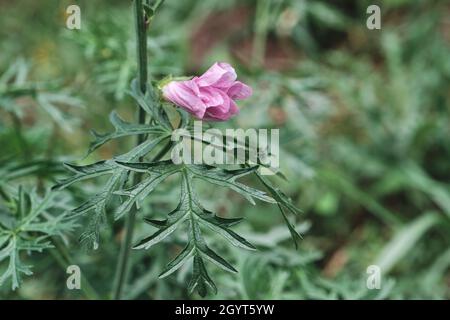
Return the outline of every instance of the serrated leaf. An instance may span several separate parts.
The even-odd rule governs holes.
[[[188,286],[189,293],[192,293],[196,288],[201,297],[206,296],[207,291],[207,287],[211,288],[214,294],[217,294],[217,287],[209,276],[205,267],[203,261],[199,256],[195,256],[193,263],[193,274],[190,282]]]
[[[255,248],[243,238],[227,228],[241,221],[241,219],[226,219],[218,217],[203,208],[200,204],[192,184],[192,173],[185,168],[182,168],[181,191],[179,204],[175,210],[168,214],[168,218],[164,220],[160,220],[146,219],[146,222],[158,228],[157,232],[139,242],[135,248],[146,248],[160,241],[170,235],[179,225],[185,221],[189,221],[188,227],[189,241],[187,245],[179,255],[171,262],[167,266],[162,272],[160,277],[165,277],[173,273],[183,264],[193,256],[194,258],[194,273],[189,285],[191,290],[196,288],[201,295],[206,295],[208,285],[215,293],[217,290],[214,284],[208,275],[204,266],[202,257],[225,270],[235,273],[236,269],[224,259],[208,247],[202,236],[200,228],[200,223],[207,225],[215,231],[223,235],[233,244],[237,246],[249,249]],[[154,171],[154,165],[143,164],[134,166],[138,170],[150,170]]]
[[[218,216],[213,213],[206,210],[204,210],[201,217],[203,219],[210,221],[216,225],[222,226],[227,228],[238,224],[243,221],[243,218],[223,218]]]
[[[264,185],[272,196],[277,202],[278,207],[281,213],[287,227],[290,233],[296,249],[298,249],[298,241],[302,240],[302,236],[295,230],[295,228],[289,220],[284,211],[283,207],[287,208],[291,213],[296,214],[300,213],[301,210],[294,206],[288,196],[284,194],[281,190],[273,186],[268,179],[263,176],[257,172],[254,172],[259,179]]]
[[[73,215],[75,216],[84,214],[89,211],[93,209],[97,206],[103,201],[105,200],[105,193],[101,193],[94,196],[90,198],[86,201],[76,208],[72,210]]]
[[[28,275],[32,274],[30,267],[26,265],[21,261],[20,257],[33,252],[41,252],[46,249],[53,247],[49,239],[52,236],[60,235],[71,230],[75,224],[69,220],[63,220],[64,214],[55,215],[48,210],[51,208],[58,209],[58,203],[63,200],[48,192],[44,198],[40,198],[34,190],[30,192],[21,187],[17,191],[17,195],[12,195],[7,197],[15,200],[15,205],[10,207],[0,214],[1,216],[6,215],[11,219],[10,223],[4,223],[0,224],[0,263],[6,264],[6,266],[1,266],[0,285],[10,278],[13,290],[19,287],[21,280],[21,275]]]
[[[68,168],[76,175],[65,180],[53,188],[60,189],[81,179],[95,176],[96,172],[96,165],[104,168],[104,174],[113,173],[106,183],[102,191],[93,196],[71,212],[74,216],[84,214],[89,212],[93,212],[87,229],[80,237],[80,241],[89,248],[97,248],[99,244],[99,237],[100,231],[104,223],[106,211],[106,207],[114,191],[119,184],[124,185],[129,175],[129,170],[117,164],[116,161],[134,161],[150,152],[161,142],[168,138],[167,134],[151,140],[147,140],[137,146],[125,154],[119,156],[113,160],[102,161],[92,165],[84,166],[78,166],[68,165]],[[111,164],[111,171],[106,167]]]
[[[100,232],[102,227],[106,221],[106,214],[103,206],[99,206],[95,208],[95,214],[91,218],[89,223],[86,229],[80,236],[79,241],[89,249],[97,250],[99,244]]]
[[[115,218],[116,220],[120,218],[131,209],[133,205],[137,202],[141,202],[146,197],[164,180],[171,175],[180,170],[174,165],[168,166],[164,160],[159,167],[160,171],[151,172],[149,177],[144,180],[138,184],[128,189],[115,192],[115,194],[128,196],[129,198],[121,204],[115,213]]]
[[[266,195],[265,192],[249,187],[241,183],[235,181],[236,179],[249,174],[255,171],[258,167],[253,167],[235,170],[227,170],[215,167],[204,165],[188,165],[187,168],[192,172],[195,177],[217,185],[230,188],[243,196],[251,203],[255,205],[254,198],[271,203],[277,203],[274,199]]]
[[[224,259],[208,247],[206,246],[203,248],[199,249],[199,250],[203,257],[221,268],[232,273],[237,273],[237,270],[230,264]]]
[[[290,233],[296,249],[298,249],[298,241],[302,240],[302,236],[296,231],[295,227],[288,219],[288,218],[285,213],[282,206],[279,203],[278,205],[279,209],[282,215],[286,225]]]
[[[96,177],[107,174],[112,173],[114,168],[117,165],[112,161],[100,161],[93,164],[88,165],[84,166],[77,166],[66,163],[64,165],[71,171],[75,173],[75,175],[61,181],[56,185],[51,188],[54,190],[61,190],[69,186],[74,183],[84,180]]]
[[[162,127],[153,125],[143,124],[139,124],[129,123],[120,118],[116,112],[112,112],[110,115],[110,121],[115,128],[115,132],[111,133],[104,134],[100,134],[94,131],[92,131],[93,136],[94,134],[95,139],[90,145],[88,152],[89,154],[111,140],[123,137],[132,135],[149,134],[162,134],[164,131]]]
[[[135,247],[134,245],[134,249],[148,249],[153,245],[163,240],[176,230],[179,225],[185,220],[185,216],[181,216],[178,220],[171,224],[166,227],[160,229],[156,232],[150,236],[141,240]]]
[[[250,250],[256,250],[256,248],[250,243],[248,241],[231,230],[223,226],[222,224],[218,223],[219,224],[214,223],[215,219],[202,218],[204,217],[200,216],[202,222],[213,231],[221,235],[233,245],[237,247],[238,247]]]
[[[153,150],[160,143],[170,137],[170,135],[164,135],[159,137],[152,140],[147,140],[142,143],[134,148],[130,151],[125,154],[119,156],[114,159],[114,160],[124,162],[128,162],[135,161],[139,158],[144,156]]]
[[[167,226],[167,224],[168,220],[157,220],[145,218],[144,221],[144,222],[153,226],[157,228],[162,228]]]
[[[171,261],[161,273],[158,278],[163,278],[168,276],[177,270],[193,256],[195,251],[195,246],[190,242],[177,256],[174,260]]]
[[[155,173],[162,172],[168,167],[172,168],[176,165],[170,160],[164,160],[166,161],[162,161],[147,163],[141,162],[137,163],[129,162],[116,161],[116,163],[122,167],[131,171],[140,172],[151,172]]]
[[[264,185],[272,196],[277,202],[278,203],[288,209],[288,210],[294,214],[298,214],[302,212],[299,208],[295,207],[292,202],[291,199],[278,188],[274,187],[270,181],[268,179],[257,172],[255,172],[255,173],[259,179]]]

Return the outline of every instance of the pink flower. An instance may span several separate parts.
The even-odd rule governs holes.
[[[252,95],[252,89],[248,85],[236,80],[237,76],[233,67],[227,63],[219,62],[210,67],[202,76],[185,81],[171,81],[162,88],[163,95],[165,99],[184,109],[199,119],[217,121],[225,121],[240,112],[234,100],[240,100],[248,98]]]

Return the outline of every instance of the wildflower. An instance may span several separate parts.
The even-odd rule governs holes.
[[[190,80],[182,81],[171,81],[162,88],[163,95],[165,99],[186,110],[197,118],[202,120],[221,121],[225,121],[240,112],[234,100],[240,100],[248,98],[252,95],[252,89],[248,85],[236,80],[237,76],[233,67],[227,63],[219,62],[209,68],[204,74],[199,77],[195,77]]]

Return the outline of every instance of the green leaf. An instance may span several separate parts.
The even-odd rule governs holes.
[[[139,87],[138,80],[134,79],[131,84],[131,91],[128,92],[145,111],[147,113],[160,125],[166,129],[172,130],[170,122],[163,110],[161,105],[159,105],[158,99],[155,99],[154,94],[153,88],[147,84],[147,88],[144,95]]]
[[[297,214],[302,211],[296,207],[292,204],[291,199],[286,195],[278,188],[274,187],[268,179],[257,172],[254,172],[258,178],[264,185],[272,196],[277,202],[278,207],[281,213],[287,227],[290,233],[296,249],[298,249],[298,241],[302,240],[302,236],[296,231],[295,227],[289,220],[283,208],[284,207],[289,210],[293,214]]]
[[[37,95],[36,100],[38,104],[43,110],[47,112],[54,121],[56,123],[64,129],[70,132],[73,131],[73,124],[70,118],[56,106],[61,103],[61,96],[55,95],[49,93],[45,93],[39,92]],[[77,106],[78,104],[71,106]],[[68,103],[63,103],[66,104]]]
[[[195,247],[191,241],[177,256],[174,260],[171,261],[161,273],[158,278],[162,278],[166,277],[171,274],[177,270],[193,256],[194,256],[195,251]]]
[[[54,190],[61,190],[69,186],[74,183],[84,180],[96,177],[103,175],[112,173],[114,168],[116,165],[114,161],[109,160],[107,161],[100,161],[96,163],[84,166],[77,166],[66,163],[64,165],[70,170],[76,174],[69,178],[65,179],[61,181],[56,185],[51,188]]]
[[[19,185],[19,190],[18,209],[18,214],[21,219],[25,217],[27,213],[29,213],[31,210],[32,203],[30,202],[32,201],[30,196],[29,193],[25,192],[21,185],[20,187]]]
[[[199,256],[195,256],[193,263],[193,275],[187,289],[192,293],[196,288],[201,297],[205,297],[207,292],[208,286],[212,290],[214,294],[217,294],[217,287],[209,276],[205,267],[203,261]]]
[[[211,212],[205,210],[205,214],[200,216],[202,223],[208,227],[213,231],[221,235],[233,245],[242,248],[250,250],[257,250],[254,246],[246,240],[231,230],[230,230],[217,220],[213,218],[210,218]]]
[[[167,168],[173,169],[175,166],[171,160],[165,160],[163,161],[154,162],[148,163],[141,162],[137,163],[129,162],[116,161],[116,163],[120,165],[122,167],[128,170],[133,171],[145,173],[146,172],[155,173],[159,173],[163,172]]]
[[[79,241],[89,249],[96,250],[98,249],[100,240],[100,232],[103,226],[106,222],[106,215],[103,204],[95,207],[94,213],[91,218],[87,226],[85,231],[79,236]]]
[[[30,270],[25,267],[19,267],[21,263],[17,254],[17,250],[15,238],[11,238],[10,242],[5,248],[0,251],[0,262],[9,256],[9,262],[7,267],[3,274],[0,277],[0,286],[2,286],[7,279],[11,277],[12,287],[12,291],[19,287],[21,278],[20,277],[20,271],[30,276]]]
[[[342,12],[331,5],[320,2],[312,2],[305,6],[311,16],[319,21],[323,24],[337,29],[345,29],[349,22],[346,16]]]
[[[380,267],[384,274],[386,274],[402,259],[406,256],[409,251],[413,249],[418,240],[432,227],[440,221],[440,218],[438,214],[434,212],[425,213],[409,224],[400,229],[387,245],[381,251],[374,264]]]
[[[187,168],[192,172],[195,177],[217,185],[229,188],[240,194],[250,202],[255,205],[254,198],[271,203],[277,203],[274,199],[268,196],[262,191],[249,187],[234,180],[254,172],[258,167],[253,167],[235,170],[227,170],[211,166],[203,165],[188,165]]]
[[[294,243],[296,249],[298,249],[298,242],[302,240],[302,236],[296,231],[295,227],[289,220],[284,211],[283,207],[279,204],[278,205],[279,209],[282,215],[286,225],[290,233],[292,239]]]
[[[183,222],[188,221],[188,230],[189,242],[176,258],[167,265],[160,275],[160,277],[165,277],[171,274],[177,270],[192,257],[194,257],[194,269],[193,276],[190,282],[190,287],[192,290],[196,288],[201,295],[205,295],[208,287],[212,288],[215,293],[217,290],[214,284],[208,275],[204,266],[203,258],[207,260],[227,271],[235,273],[236,269],[224,259],[208,247],[202,236],[200,225],[204,225],[223,236],[234,245],[246,249],[255,250],[254,246],[228,228],[238,223],[243,219],[227,219],[218,217],[211,212],[203,208],[200,203],[192,184],[192,180],[193,174],[185,167],[181,168],[177,167],[177,171],[181,171],[181,184],[180,201],[176,209],[169,213],[166,220],[145,219],[146,222],[158,228],[158,231],[140,241],[135,247],[137,249],[147,249],[151,246],[163,240],[175,231]],[[156,173],[161,174],[161,166],[151,163],[130,163],[132,164],[120,163],[125,167],[136,170],[140,172],[150,172],[150,175]],[[246,173],[249,170],[244,170],[240,172],[236,172],[237,175]]]
[[[76,208],[72,210],[72,214],[75,216],[84,214],[89,211],[93,209],[105,200],[106,194],[104,193],[100,193],[102,194],[97,194],[86,201]]]
[[[152,8],[154,8],[152,9],[156,12],[159,8],[164,2],[166,0],[156,0]]]
[[[206,245],[205,247],[201,249],[199,247],[199,250],[203,257],[216,265],[221,268],[232,273],[237,273],[237,270],[230,264],[224,259],[208,247]]]
[[[187,218],[188,212],[180,210],[180,206],[170,214],[177,217],[170,223],[165,222],[165,226],[161,228],[156,232],[150,236],[143,239],[133,248],[135,249],[149,249],[153,245],[161,241],[167,237],[176,230],[179,225]]]
[[[129,211],[136,202],[141,202],[146,197],[164,180],[171,175],[179,171],[178,167],[172,164],[168,164],[167,161],[163,161],[151,165],[153,171],[149,171],[150,175],[138,184],[132,187],[125,190],[116,191],[115,194],[127,196],[129,198],[121,204],[115,213],[115,218],[116,220],[120,218]],[[121,166],[126,166],[126,163],[120,162]]]
[[[270,181],[267,178],[255,171],[255,173],[258,178],[264,185],[268,190],[271,195],[275,200],[276,202],[284,207],[294,214],[298,214],[302,212],[301,210],[294,205],[289,197],[285,194],[278,188],[274,187]]]
[[[163,141],[169,137],[167,135],[163,135],[154,139],[149,139],[140,144],[125,154],[119,156],[113,160],[102,161],[86,166],[80,166],[66,165],[75,175],[61,182],[52,188],[59,190],[81,180],[105,174],[112,174],[102,190],[73,210],[72,211],[73,216],[81,215],[92,211],[89,224],[86,229],[80,237],[80,241],[89,248],[98,248],[100,233],[106,219],[106,207],[115,190],[117,189],[119,185],[124,185],[130,173],[131,172],[122,166],[118,165],[116,161],[122,162],[134,161],[150,152]]]
[[[120,118],[116,112],[112,112],[110,115],[110,121],[115,128],[115,132],[106,134],[101,134],[91,131],[95,138],[95,139],[91,144],[89,148],[88,153],[89,154],[111,140],[116,139],[122,137],[133,135],[150,134],[160,134],[164,133],[164,129],[160,126],[154,125],[129,123]]]
[[[139,158],[144,156],[150,152],[158,145],[163,141],[169,138],[171,136],[169,135],[162,135],[157,138],[153,139],[149,139],[137,146],[127,153],[119,156],[115,158],[115,160],[120,161],[126,162],[135,161]]]
[[[64,212],[58,214],[50,213],[50,209],[56,212],[62,212],[57,205],[66,200],[51,193],[47,193],[44,198],[39,198],[35,191],[30,192],[20,186],[17,191],[17,195],[9,195],[8,198],[14,199],[15,205],[6,208],[0,212],[0,215],[3,219],[0,225],[0,269],[3,273],[0,274],[0,287],[10,278],[13,290],[19,287],[22,275],[32,275],[31,266],[25,265],[21,260],[21,256],[29,255],[33,252],[41,252],[46,249],[53,247],[49,239],[52,236],[65,235],[65,233],[72,231],[75,225],[73,221],[67,219]],[[4,218],[8,218],[8,223],[3,222]]]
[[[162,228],[166,226],[167,226],[167,220],[156,220],[152,219],[144,218],[144,222],[153,226],[157,228]]]
[[[143,4],[143,6],[147,19],[152,19],[154,15],[154,9],[147,4]]]

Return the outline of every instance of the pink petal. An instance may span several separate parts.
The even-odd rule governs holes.
[[[229,117],[233,116],[239,113],[239,110],[236,103],[232,100],[230,101],[229,116]]]
[[[224,104],[217,106],[207,108],[204,117],[205,120],[220,121],[224,121],[228,120],[234,115],[238,113],[239,111],[235,102],[230,99],[225,95],[226,96],[225,100],[226,102]]]
[[[199,96],[203,102],[207,107],[222,105],[225,103],[225,99],[229,98],[219,89],[212,87],[205,87],[200,90]]]
[[[239,112],[239,110],[234,100],[241,99],[245,99],[252,95],[252,91],[251,87],[239,81],[236,81],[237,76],[233,67],[227,63],[215,63],[201,76],[188,81],[173,81],[163,87],[162,92],[165,99],[186,110],[197,118],[200,119],[216,121],[226,121]]]
[[[191,81],[173,81],[163,87],[163,96],[168,100],[177,105],[181,107],[187,111],[193,114],[198,118],[202,118],[204,114],[206,109],[206,105],[202,101],[195,93],[195,84],[191,83]]]
[[[219,62],[210,67],[203,75],[196,79],[196,83],[201,87],[213,86],[219,88],[228,88],[233,84],[237,77],[236,73],[233,67],[227,63]]]
[[[193,92],[196,96],[199,96],[200,92],[200,90],[197,84],[197,81],[198,77],[195,77],[189,81],[187,81],[185,82]]]
[[[234,100],[242,100],[247,98],[251,96],[252,94],[252,88],[249,86],[239,81],[235,81],[233,85],[228,89],[227,93],[230,98]]]

